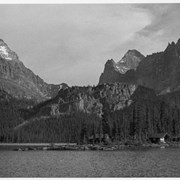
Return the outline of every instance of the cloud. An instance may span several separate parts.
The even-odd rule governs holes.
[[[151,23],[138,32],[137,35],[141,36],[144,38],[151,39],[157,41],[158,41],[161,43],[166,43],[173,41],[177,41],[177,40],[180,36],[180,32],[179,34],[178,29],[180,29],[180,18],[179,20],[180,14],[180,4],[154,4],[150,5],[140,5],[139,8],[145,9],[150,15],[151,19]]]
[[[143,55],[151,54],[155,52],[163,51],[166,47],[168,44],[168,42],[176,41],[180,38],[180,34],[178,29],[180,29],[180,21],[178,17],[180,17],[180,4],[136,4],[132,6],[139,11],[142,11],[146,13],[149,18],[149,23],[144,27],[140,30],[133,34],[133,36],[128,40],[124,43],[122,45],[125,53],[128,49],[136,49],[140,51]],[[114,54],[117,50],[118,49],[114,49]]]

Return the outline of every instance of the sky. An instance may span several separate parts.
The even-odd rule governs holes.
[[[53,84],[67,83],[69,85],[96,85],[103,70],[105,64],[108,59],[114,59],[117,63],[129,49],[136,49],[144,55],[150,54],[164,50],[169,42],[176,41],[180,38],[180,4],[65,4],[49,5],[51,4],[31,5],[28,4],[24,5],[8,5],[0,4],[0,39],[4,40],[12,50],[16,52],[23,63],[27,67],[42,78],[45,82]]]

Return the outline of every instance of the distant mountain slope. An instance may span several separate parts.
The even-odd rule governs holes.
[[[35,99],[39,101],[45,100],[55,96],[59,90],[60,86],[60,85],[47,84],[47,83],[43,81],[40,77],[36,75],[29,69],[25,67],[23,63],[19,60],[19,58],[15,52],[13,52],[3,40],[0,40],[0,89],[2,89],[6,91],[13,96],[18,98]]]

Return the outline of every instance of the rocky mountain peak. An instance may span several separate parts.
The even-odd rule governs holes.
[[[136,69],[139,64],[139,63],[144,57],[144,55],[143,55],[138,51],[134,49],[132,50],[128,50],[121,60],[118,62],[118,66],[123,70],[121,73],[125,73],[129,70],[132,69]]]
[[[172,43],[168,43],[168,45],[166,49],[167,50],[171,50],[171,49],[176,47],[176,45],[174,41],[170,42]]]
[[[109,61],[108,59],[105,65],[107,66],[108,65],[112,66],[116,63],[115,62],[113,59],[109,59]]]
[[[99,82],[99,84],[101,84],[107,82],[117,82],[117,81],[119,78],[119,76],[123,75],[129,70],[136,70],[137,67],[141,61],[144,57],[140,52],[134,49],[132,50],[128,50],[121,60],[120,61],[116,63],[113,59],[107,61],[105,65],[104,71],[101,75]]]
[[[4,42],[1,38],[0,41],[0,45],[4,43]]]
[[[21,99],[23,98],[28,99],[33,99],[37,101],[42,101],[50,98],[55,96],[58,92],[60,87],[59,85],[49,84],[45,82],[38,76],[33,73],[30,69],[26,68],[22,62],[19,59],[16,53],[10,49],[6,43],[1,39],[0,40],[0,89],[1,89],[7,92],[14,97]],[[64,84],[63,87],[65,86]]]
[[[105,63],[105,67],[104,71],[106,71],[111,72],[115,70],[116,71],[118,71],[117,63],[112,59],[111,59],[107,60],[107,62]]]
[[[61,83],[59,86],[59,90],[63,89],[63,90],[69,87],[66,83]]]
[[[6,43],[1,39],[0,40],[0,58],[7,60],[10,60],[19,61],[19,59],[16,53],[10,49]]]
[[[134,49],[130,50],[128,50],[122,59],[129,56],[134,56],[144,58],[144,55],[143,55],[138,51]]]
[[[168,44],[168,45],[164,52],[164,56],[166,56],[166,60],[171,61],[173,59],[179,58],[180,52],[180,48],[178,42],[177,43],[173,42],[169,43]]]
[[[132,82],[135,84],[144,86],[155,90],[157,94],[165,93],[174,91],[179,89],[180,85],[180,39],[177,40],[179,41],[175,42],[168,43],[167,48],[163,51],[158,53],[154,53],[145,57],[140,53],[136,50],[129,50],[117,64],[116,62],[116,68],[114,68],[114,73],[109,73],[105,67],[104,73],[100,77],[100,84],[108,82],[110,83],[119,82],[123,82],[128,83]]]

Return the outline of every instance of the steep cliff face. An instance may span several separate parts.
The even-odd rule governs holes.
[[[116,82],[124,82],[127,76],[124,75],[127,71],[132,70],[136,70],[137,67],[141,61],[144,57],[141,53],[136,50],[129,50],[123,57],[120,61],[116,63],[114,60],[108,60],[105,65],[104,71],[101,75],[99,80],[99,84],[101,84],[109,82],[111,83]]]
[[[138,68],[137,66],[137,71],[135,72],[135,76],[136,80],[135,78],[136,83],[141,85],[147,87],[150,82],[151,84],[155,86],[154,87],[150,87],[154,89],[157,85],[157,83],[154,82],[156,81],[157,80],[156,77],[157,74],[152,73],[156,68],[156,62],[157,62],[156,60],[160,58],[162,54],[163,53],[155,53],[151,55],[150,55],[143,59],[141,63],[140,63]],[[155,84],[152,84],[154,83],[152,82],[156,83]]]
[[[154,89],[157,93],[161,93],[161,94],[170,92],[179,89],[180,83],[180,39],[176,44],[173,42],[167,46],[167,47],[164,52],[153,54],[149,56],[146,57],[139,65],[136,72],[137,76],[137,84],[140,84],[147,87]]]
[[[43,103],[34,108],[34,110],[33,114],[40,116],[43,115],[54,115],[69,114],[75,112],[82,112],[92,114],[92,113],[96,114],[101,117],[103,113],[103,111],[107,111],[110,112],[122,109],[129,106],[132,103],[131,96],[133,94],[137,87],[134,85],[127,84],[121,83],[115,83],[113,84],[107,84],[99,85],[95,87],[87,86],[89,87],[79,87],[77,86],[69,88],[61,89],[59,92],[58,96],[57,96],[53,99]]]
[[[101,75],[99,80],[99,84],[108,83],[110,83],[119,82],[119,78],[120,74],[119,76],[120,73],[118,69],[117,68],[115,61],[112,59],[110,60],[108,60],[105,65],[104,71]]]
[[[48,84],[44,82],[41,78],[33,73],[30,69],[26,68],[22,62],[19,59],[16,53],[11,50],[3,40],[0,40],[0,89],[2,89],[6,91],[10,94],[17,98],[35,99],[38,101],[46,100],[47,99],[55,96],[59,90],[60,86],[58,85]]]

